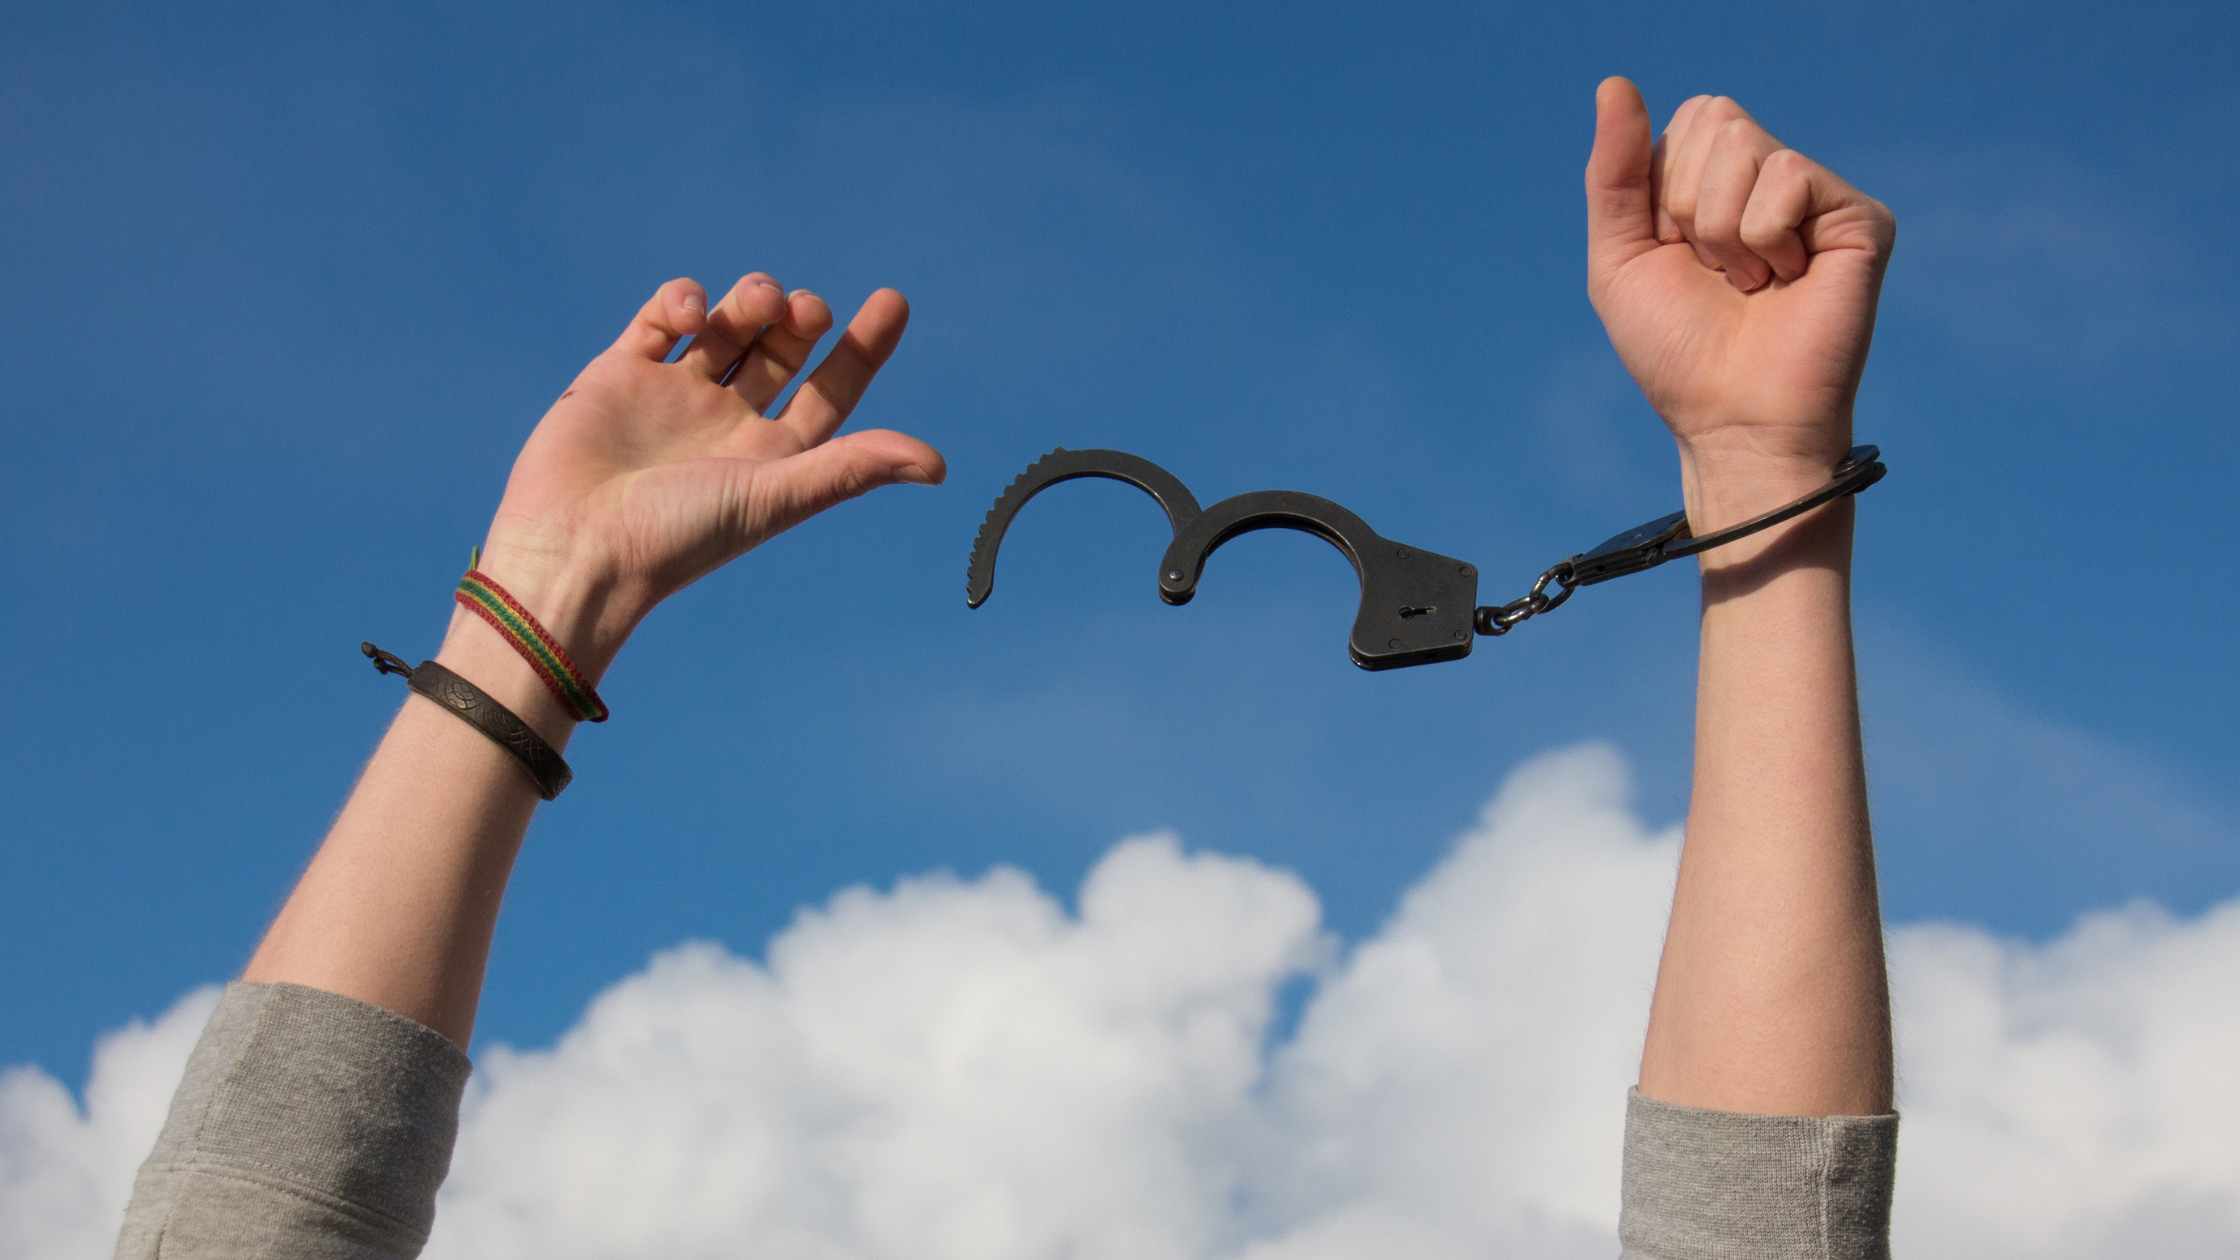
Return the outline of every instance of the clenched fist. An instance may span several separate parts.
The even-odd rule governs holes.
[[[1718,517],[1757,503],[1775,507],[1785,493],[1822,482],[1851,443],[1852,406],[1870,343],[1881,280],[1895,239],[1891,211],[1823,166],[1782,144],[1731,98],[1699,96],[1682,103],[1658,139],[1639,91],[1624,78],[1610,78],[1598,89],[1596,137],[1585,175],[1588,216],[1588,292],[1616,351],[1678,441],[1692,516],[1699,529],[1733,523]]]

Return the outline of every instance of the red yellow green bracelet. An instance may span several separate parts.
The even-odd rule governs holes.
[[[560,703],[580,721],[604,722],[610,711],[561,645],[533,615],[496,582],[474,566],[459,581],[455,600],[490,624],[527,660]]]

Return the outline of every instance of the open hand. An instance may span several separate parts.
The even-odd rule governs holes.
[[[1585,177],[1589,235],[1588,292],[1617,352],[1678,441],[1691,489],[1707,478],[1746,483],[1777,493],[1780,485],[1823,480],[1850,444],[1852,405],[1871,340],[1878,291],[1896,234],[1890,211],[1825,168],[1781,144],[1730,98],[1698,96],[1679,106],[1660,140],[1652,141],[1649,116],[1638,89],[1624,78],[1610,78],[1598,89],[1596,135]]]
[[[946,474],[942,457],[923,441],[894,431],[870,430],[834,436],[903,335],[909,308],[900,293],[882,289],[868,298],[836,345],[779,414],[765,414],[833,322],[827,303],[805,290],[786,295],[766,274],[747,275],[712,311],[699,284],[682,278],[661,285],[611,347],[592,360],[540,422],[517,459],[488,538],[483,567],[542,616],[583,657],[603,663],[652,604],[768,538],[843,500],[894,482],[937,483]],[[696,338],[674,364],[664,361],[684,336]]]

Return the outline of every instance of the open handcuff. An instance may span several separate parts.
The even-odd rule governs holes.
[[[1851,447],[1825,485],[1790,503],[1710,534],[1695,537],[1680,511],[1632,528],[1544,570],[1523,596],[1500,605],[1477,606],[1477,568],[1468,562],[1382,537],[1358,515],[1329,500],[1299,491],[1271,490],[1238,494],[1203,509],[1181,480],[1153,462],[1119,450],[1054,450],[1029,465],[998,497],[975,538],[967,572],[967,606],[979,608],[992,594],[997,551],[1014,518],[1027,502],[1052,485],[1079,478],[1106,478],[1131,484],[1151,495],[1167,516],[1174,535],[1160,564],[1158,595],[1171,606],[1191,601],[1208,557],[1225,542],[1241,534],[1277,527],[1320,535],[1348,558],[1361,582],[1361,600],[1348,642],[1350,659],[1365,670],[1381,670],[1457,659],[1469,655],[1476,635],[1500,636],[1528,619],[1562,606],[1577,589],[1638,572],[1738,540],[1877,483],[1887,472],[1874,445]]]

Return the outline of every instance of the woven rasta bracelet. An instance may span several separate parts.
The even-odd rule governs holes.
[[[455,596],[457,602],[487,621],[527,660],[562,706],[579,720],[597,723],[607,720],[610,711],[564,649],[535,617],[490,577],[473,567],[460,580]]]
[[[542,800],[553,800],[572,781],[572,772],[562,757],[521,719],[478,687],[431,659],[415,667],[369,642],[361,642],[361,650],[379,672],[403,675],[409,688],[479,730],[512,755],[529,776]]]

